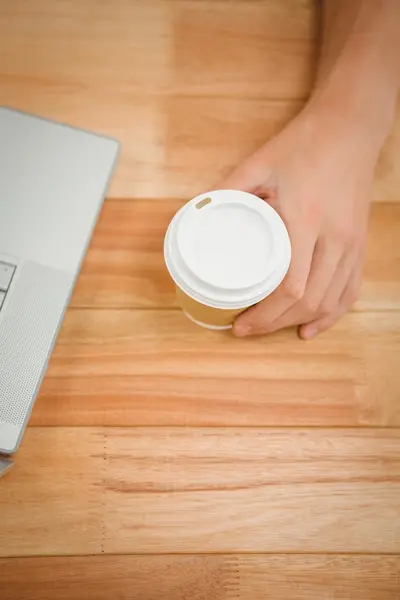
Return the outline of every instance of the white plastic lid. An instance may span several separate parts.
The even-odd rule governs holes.
[[[167,267],[174,281],[187,295],[204,304],[217,308],[236,309],[252,305],[269,295],[281,282],[289,267],[291,256],[291,248],[288,233],[282,219],[268,203],[251,194],[235,190],[216,190],[198,196],[182,207],[176,214],[170,224],[165,237],[164,252]]]

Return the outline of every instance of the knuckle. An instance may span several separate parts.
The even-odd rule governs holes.
[[[322,317],[328,317],[336,312],[337,308],[337,304],[336,303],[329,300],[324,300],[321,304],[319,308],[319,311]]]
[[[348,247],[352,245],[354,237],[353,232],[351,229],[347,228],[342,231],[340,238],[340,240],[344,246]]]
[[[334,235],[337,240],[342,244],[340,245],[347,247],[352,246],[354,242],[355,232],[354,228],[351,222],[347,223],[343,223],[335,230]]]
[[[292,277],[286,280],[284,285],[286,294],[295,301],[299,301],[303,298],[305,290],[305,282],[304,284],[299,281],[294,280]]]
[[[302,303],[303,307],[307,313],[307,314],[311,314],[313,315],[318,312],[319,306],[320,306],[320,302],[316,299],[312,297],[307,297],[307,294],[304,298],[303,296]]]

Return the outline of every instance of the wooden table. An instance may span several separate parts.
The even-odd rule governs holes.
[[[124,143],[119,168],[103,211],[14,469],[0,483],[0,600],[17,600],[122,600],[394,600],[400,598],[400,116],[385,147],[377,171],[362,294],[354,310],[332,330],[311,343],[301,343],[292,330],[261,339],[235,340],[227,333],[208,332],[189,323],[175,307],[173,289],[163,265],[162,244],[166,224],[184,200],[211,187],[232,166],[280,128],[299,110],[310,88],[315,63],[317,20],[312,0],[3,0],[0,9],[0,103],[117,137]]]

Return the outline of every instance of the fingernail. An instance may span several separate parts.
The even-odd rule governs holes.
[[[244,337],[248,335],[249,335],[250,331],[249,325],[243,324],[239,322],[240,323],[235,323],[233,327],[233,334],[238,337]]]
[[[300,330],[300,334],[303,340],[310,340],[314,338],[317,335],[318,331],[316,328],[311,326],[312,327],[302,328]]]

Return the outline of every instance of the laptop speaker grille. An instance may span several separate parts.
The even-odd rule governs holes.
[[[59,326],[71,285],[71,277],[68,273],[34,263],[26,262],[18,268],[16,277],[0,315],[0,421],[21,427],[32,407],[35,394],[43,376],[52,347],[54,338]]]

